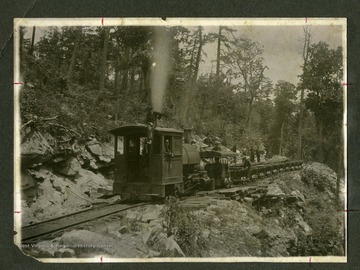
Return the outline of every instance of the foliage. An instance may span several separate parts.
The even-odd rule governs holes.
[[[51,27],[35,29],[42,32],[42,38],[32,46],[31,39],[25,38],[25,31],[32,31],[32,28],[21,28],[21,72],[26,83],[20,95],[22,122],[30,121],[34,116],[45,118],[58,115],[57,122],[77,131],[83,137],[93,134],[102,140],[109,140],[108,130],[117,126],[130,123],[144,123],[146,112],[150,105],[150,85],[149,81],[153,59],[153,37],[154,27],[136,26],[113,26],[108,28],[104,27]],[[223,144],[229,147],[237,145],[238,149],[262,145],[272,154],[278,154],[282,123],[284,123],[282,148],[285,155],[293,156],[296,151],[296,141],[298,118],[298,97],[294,95],[294,87],[291,83],[280,81],[273,87],[272,82],[265,75],[266,68],[262,45],[236,33],[235,29],[221,26],[216,33],[206,33],[202,27],[188,27],[175,26],[166,28],[171,53],[170,64],[163,115],[161,124],[178,128],[189,126],[198,134],[210,133],[221,138]],[[339,79],[341,78],[341,49],[331,50],[325,42],[310,46],[308,67],[301,76],[301,87],[306,88],[306,108],[304,112],[304,154],[306,159],[315,159],[319,146],[319,126],[323,124],[323,133],[322,144],[326,163],[335,165],[340,147],[340,130],[342,110]],[[202,46],[212,42],[218,49],[216,64],[216,73],[199,74],[199,65],[205,54]],[[108,50],[104,52],[105,33],[109,33]],[[99,91],[101,77],[104,81],[103,90]]]
[[[343,105],[343,99],[341,83],[342,77],[342,50],[340,46],[336,50],[329,49],[329,45],[323,42],[319,42],[310,46],[309,51],[309,58],[306,70],[301,77],[303,87],[308,90],[308,95],[305,102],[307,108],[313,112],[316,122],[316,126],[318,130],[318,137],[316,153],[316,157],[317,161],[327,163],[337,170],[338,152],[341,151],[342,139],[341,129],[342,125]]]
[[[200,256],[199,251],[205,248],[205,242],[202,236],[200,228],[201,228],[193,214],[185,209],[179,205],[179,200],[173,197],[169,197],[165,207],[164,213],[163,211],[165,228],[166,228],[168,236],[172,235],[183,251],[187,256]]]
[[[296,130],[294,123],[294,114],[296,107],[296,89],[295,85],[285,81],[279,81],[275,86],[274,92],[275,96],[274,103],[274,116],[271,127],[270,137],[272,142],[270,150],[272,154],[280,154],[279,149],[281,146],[282,150],[281,155],[289,156],[289,153],[294,152],[296,145],[291,145],[292,142],[296,141],[296,134],[294,134],[294,130]],[[282,136],[284,138],[281,140]],[[283,135],[280,133],[283,132]]]

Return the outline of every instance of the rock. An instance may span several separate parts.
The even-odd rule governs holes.
[[[110,159],[114,157],[114,146],[112,144],[106,143],[104,143],[102,144],[103,156],[110,158]]]
[[[266,194],[264,195],[267,197],[281,197],[285,196],[285,194],[276,183],[273,183],[268,186],[268,190]]]
[[[61,248],[55,252],[54,257],[57,258],[74,258],[76,257],[75,252],[73,249],[67,248]]]
[[[119,226],[118,222],[113,222],[115,223],[111,223],[107,225],[107,233],[110,235],[112,235],[118,238],[121,238],[122,233],[121,233],[119,229]]]
[[[49,258],[54,257],[56,251],[58,246],[57,244],[57,240],[53,240],[49,241],[42,241],[38,243],[33,246],[35,250],[39,251],[38,257],[43,258]]]
[[[37,180],[42,182],[46,179],[49,179],[52,175],[52,173],[48,170],[50,169],[45,168],[41,168],[37,170],[29,170],[29,173]]]
[[[98,156],[99,161],[105,162],[106,163],[110,163],[111,162],[111,158],[104,156]]]
[[[61,178],[53,178],[51,179],[50,180],[54,189],[59,192],[64,193],[66,188],[66,182],[65,184]]]
[[[289,196],[288,196],[286,200],[288,203],[299,202],[305,202],[305,198],[304,198],[303,194],[302,194],[297,190],[295,190],[291,192]]]
[[[159,217],[158,216],[156,213],[152,212],[148,213],[145,213],[142,217],[142,222],[146,222],[148,223],[153,220],[155,220]]]
[[[94,160],[91,160],[89,164],[89,168],[93,170],[98,170],[99,168],[95,162]]]
[[[129,231],[127,227],[125,226],[124,226],[120,227],[121,228],[117,231],[122,234],[129,233]]]
[[[162,254],[160,252],[149,249],[149,255],[150,259],[152,257],[158,257]]]
[[[165,236],[166,239],[166,235],[163,233],[163,229],[160,227],[155,227],[144,231],[141,236],[144,243],[145,244],[149,247],[153,247],[158,241],[159,243],[159,239],[163,238]]]
[[[112,238],[101,235],[90,231],[84,230],[75,230],[73,231],[64,233],[61,237],[59,243],[61,245],[66,245],[73,248],[77,257],[85,257],[92,256],[95,254],[104,254],[114,255],[114,247],[116,246],[116,242]]]
[[[95,138],[88,142],[87,142],[85,146],[88,151],[92,154],[96,156],[102,156],[102,147],[100,143],[99,143]]]
[[[254,200],[254,198],[244,197],[243,199],[245,203],[252,204]]]
[[[74,176],[78,174],[81,169],[81,166],[77,159],[73,157],[70,158],[70,159],[66,161],[64,165],[60,168],[55,168],[56,171],[61,174],[67,176]]]
[[[45,138],[40,132],[30,132],[22,138],[21,149],[21,161],[23,167],[27,167],[34,164],[42,163],[51,159],[54,151]]]
[[[205,239],[209,238],[210,234],[210,230],[206,229],[202,230],[202,235]]]
[[[21,171],[21,190],[29,189],[30,188],[35,186],[35,183],[32,176],[31,175],[28,170],[24,169],[22,170]]]
[[[131,222],[136,220],[140,220],[141,218],[141,216],[136,211],[128,210],[126,213],[125,219]]]
[[[244,229],[250,233],[250,234],[255,235],[259,234],[262,230],[259,226],[255,225],[247,227]]]
[[[173,236],[171,236],[162,241],[165,246],[165,247],[162,253],[161,251],[161,255],[168,257],[185,257],[185,255],[176,241],[175,241]]]

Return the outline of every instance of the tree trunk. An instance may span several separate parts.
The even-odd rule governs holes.
[[[188,100],[186,108],[187,110],[186,116],[186,120],[189,122],[191,122],[191,115],[192,107],[191,105],[192,101],[193,93],[196,87],[196,82],[198,74],[200,61],[201,61],[201,54],[203,43],[202,34],[202,30],[201,26],[199,26],[198,31],[199,38],[199,42],[196,59],[194,73],[191,80],[191,86],[189,90],[188,96]]]
[[[196,82],[198,74],[199,66],[201,59],[201,53],[203,44],[202,35],[202,30],[200,26],[199,27],[199,44],[197,54],[196,60],[194,73],[193,78],[193,82]]]
[[[216,76],[219,77],[220,67],[220,57],[221,41],[221,34],[222,28],[223,27],[219,26],[218,39],[217,50],[217,54],[216,71]]]
[[[120,73],[119,75],[120,71],[119,72],[118,67],[115,68],[115,72],[114,87],[114,95],[117,95],[118,93],[119,77]]]
[[[70,62],[69,69],[68,67],[67,80],[70,81],[71,79],[71,75],[73,74],[73,70],[75,63],[76,55],[78,51],[80,43],[82,32],[82,28],[78,29],[76,40],[74,46],[73,53],[72,51],[72,56]]]
[[[139,90],[138,88],[139,94],[139,98],[140,102],[142,100],[143,84],[144,79],[143,78],[143,74],[140,70],[139,81]]]
[[[302,143],[303,123],[304,98],[304,94],[305,88],[301,85],[300,84],[301,89],[300,104],[299,120],[298,135],[298,148],[297,153],[298,159],[302,159],[303,155],[302,154]],[[308,28],[304,28],[305,39],[304,44],[302,56],[304,61],[303,70],[303,75],[305,75],[306,71],[309,54],[310,38],[311,36],[309,31]]]
[[[130,51],[130,47],[126,47],[125,50],[124,60],[126,67],[127,68],[123,70],[123,76],[122,80],[121,89],[122,93],[128,93],[128,82],[129,70],[128,65],[129,67]]]
[[[250,124],[250,122],[252,111],[253,99],[252,97],[249,103],[248,112],[248,114],[246,120],[246,128],[249,128]]]
[[[143,75],[143,90],[144,88],[143,102],[150,104],[150,91],[149,70],[149,66],[147,66],[146,64],[142,67]]]
[[[134,92],[135,76],[135,67],[131,67],[130,76],[130,89],[129,87],[130,92]]]
[[[343,149],[342,145],[343,141],[341,139],[341,146],[339,147],[338,158],[338,165],[337,174],[336,191],[336,205],[338,205],[340,201],[340,193],[341,195],[340,187],[341,179],[343,176]]]
[[[323,152],[323,124],[321,120],[319,123],[319,141],[317,154],[317,158],[318,162],[323,163],[324,159]]]
[[[32,37],[31,44],[30,48],[28,52],[29,55],[33,54],[34,48],[34,44],[35,36],[36,28],[37,27],[33,26]]]
[[[284,129],[285,121],[282,122],[281,131],[280,141],[279,152],[280,157],[282,154],[283,138]]]
[[[303,123],[303,113],[304,93],[304,89],[305,88],[301,87],[300,105],[299,118],[298,136],[298,143],[297,156],[300,161],[302,158],[302,141]]]
[[[106,27],[104,30],[105,35],[104,38],[103,48],[102,52],[100,68],[100,76],[99,89],[101,93],[104,89],[105,81],[106,69],[106,65],[108,49],[109,40],[110,32],[110,27]]]

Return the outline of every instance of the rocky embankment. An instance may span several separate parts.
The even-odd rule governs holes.
[[[113,154],[113,150],[111,146],[107,144],[100,144],[93,136],[81,145],[76,143],[76,149],[74,150],[69,139],[62,140],[54,137],[47,133],[43,134],[37,131],[30,130],[22,136],[21,151],[21,179],[20,183],[22,204],[22,225],[25,225],[65,215],[91,206],[95,204],[112,202],[120,197],[114,197],[109,200],[101,199],[102,195],[110,194],[112,189],[111,170],[111,157]]]

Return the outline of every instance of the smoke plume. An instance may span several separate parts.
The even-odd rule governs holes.
[[[165,27],[154,27],[153,44],[153,54],[154,56],[152,65],[150,78],[151,96],[151,100],[152,111],[162,113],[165,100],[165,94],[167,83],[170,65],[170,58],[169,41],[166,29]]]

